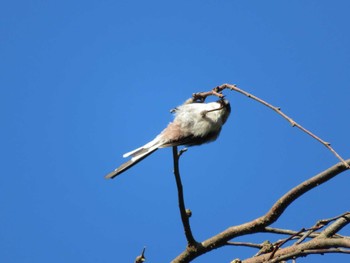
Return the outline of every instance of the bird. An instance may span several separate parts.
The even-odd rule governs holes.
[[[218,137],[221,131],[231,112],[231,107],[229,101],[226,99],[222,98],[218,100],[219,101],[206,103],[189,100],[171,111],[175,116],[174,120],[158,135],[151,141],[141,147],[126,153],[123,156],[124,158],[131,157],[131,159],[121,165],[116,169],[105,176],[106,179],[110,179],[114,178],[127,170],[157,150],[161,148],[177,146],[194,146],[215,141]]]

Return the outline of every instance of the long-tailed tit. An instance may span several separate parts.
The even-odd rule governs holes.
[[[113,178],[130,168],[160,148],[183,145],[190,146],[199,145],[216,140],[219,135],[223,125],[229,116],[231,110],[229,101],[221,99],[216,102],[206,103],[191,103],[182,105],[173,110],[175,117],[173,121],[157,136],[151,141],[143,146],[132,151],[124,154],[123,157],[131,157],[131,159],[123,164],[115,170],[107,175],[106,178]]]

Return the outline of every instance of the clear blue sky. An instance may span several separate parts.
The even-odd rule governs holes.
[[[178,210],[176,189],[172,171],[171,149],[163,149],[114,180],[104,180],[104,176],[123,162],[122,154],[147,142],[162,130],[172,118],[168,110],[180,104],[195,92],[205,91],[223,83],[233,83],[279,107],[301,124],[332,144],[344,158],[350,158],[349,125],[350,68],[349,1],[175,1],[15,1],[3,1],[0,5],[0,114],[1,118],[0,237],[0,262],[12,263],[132,262],[145,245],[148,262],[168,262],[183,250],[186,243]],[[191,221],[195,237],[201,241],[226,228],[261,216],[287,190],[339,161],[326,148],[290,125],[272,111],[236,93],[225,92],[232,105],[232,113],[219,139],[214,143],[189,149],[180,161],[187,206],[194,212]],[[296,230],[311,226],[319,219],[331,217],[349,210],[350,173],[347,172],[299,199],[274,226]],[[238,257],[243,259],[257,251],[230,247],[215,251],[193,262],[227,262]],[[349,262],[349,256],[308,256],[297,262]],[[266,237],[260,236],[253,241],[262,242]],[[254,240],[247,237],[236,241]],[[342,232],[350,236],[349,228]]]

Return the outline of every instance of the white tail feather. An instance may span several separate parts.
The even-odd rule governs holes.
[[[142,159],[146,156],[158,149],[159,145],[157,144],[150,147],[146,148],[142,147],[138,149],[140,149],[139,152],[134,152],[134,154],[132,158],[130,159],[134,162],[135,162],[140,159]]]
[[[123,155],[124,158],[136,155],[137,157],[137,152],[143,152],[143,149],[145,149],[145,150],[152,147],[156,145],[158,145],[157,148],[161,145],[160,139],[158,135],[156,138],[144,145],[138,148],[124,154]]]
[[[140,147],[131,151],[124,154],[123,153],[123,158],[126,158],[130,156],[134,153],[140,150],[146,146],[141,146],[143,147]]]
[[[134,156],[131,159],[120,166],[112,172],[105,176],[107,179],[116,177],[118,175],[123,172],[127,170],[139,162],[158,149],[158,147],[161,145],[158,141],[158,143],[150,147],[146,148],[141,147],[131,152]]]

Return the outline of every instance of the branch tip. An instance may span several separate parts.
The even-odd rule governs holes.
[[[219,90],[221,91],[225,89],[229,89],[235,91],[244,95],[254,100],[275,111],[285,119],[291,123],[292,127],[297,127],[304,132],[327,147],[345,166],[348,169],[350,169],[350,165],[346,163],[342,157],[329,145],[331,144],[325,142],[317,136],[296,122],[288,116],[282,112],[280,107],[275,107],[269,103],[237,87],[237,85],[233,84],[229,84],[225,83],[220,86],[217,87],[212,90]]]
[[[182,148],[178,153],[178,159],[181,155],[182,157],[182,154],[186,152],[188,149],[186,148]]]

